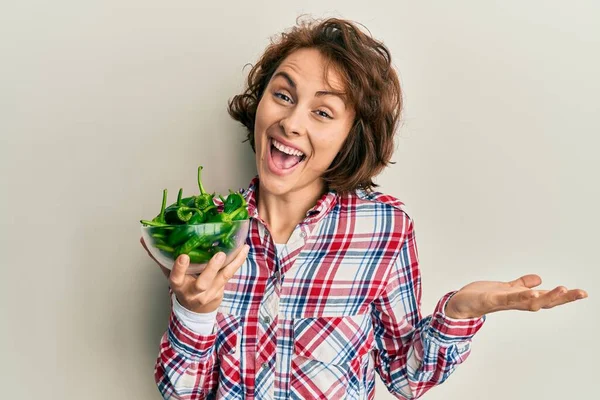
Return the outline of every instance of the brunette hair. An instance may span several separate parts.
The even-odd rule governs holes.
[[[316,19],[299,22],[300,16],[295,26],[281,33],[280,40],[272,40],[257,63],[250,70],[245,91],[228,102],[228,113],[247,128],[247,138],[243,141],[249,141],[252,148],[256,152],[254,133],[255,120],[258,104],[273,74],[284,59],[298,49],[309,48],[318,49],[326,61],[325,77],[330,66],[341,76],[350,105],[355,109],[355,119],[346,141],[328,169],[322,177],[328,189],[343,193],[349,192],[359,188],[368,191],[379,186],[371,180],[387,166],[396,162],[390,161],[394,151],[394,137],[402,110],[402,94],[398,77],[391,63],[391,54],[384,44],[361,31],[354,22],[338,18]]]

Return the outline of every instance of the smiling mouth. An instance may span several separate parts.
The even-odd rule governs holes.
[[[279,150],[273,143],[273,139],[269,138],[270,149],[271,157],[275,166],[282,170],[291,169],[295,167],[306,159],[306,155],[304,154],[301,156],[288,154],[283,151]]]

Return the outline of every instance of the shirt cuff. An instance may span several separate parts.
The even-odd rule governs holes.
[[[198,362],[207,359],[213,353],[217,335],[216,333],[205,335],[200,334],[194,331],[182,322],[174,310],[176,299],[173,295],[170,299],[173,305],[173,310],[170,315],[169,324],[167,332],[167,337],[172,349],[186,358]]]
[[[175,294],[173,292],[172,297],[173,311],[179,320],[190,329],[194,332],[200,335],[208,335],[212,334],[215,325],[217,310],[207,313],[197,313],[187,309],[180,304],[177,299]]]
[[[444,313],[446,305],[450,299],[458,291],[452,291],[443,296],[436,306],[431,318],[429,332],[436,342],[444,347],[452,344],[470,341],[472,338],[481,328],[486,319],[485,315],[481,317],[462,319],[455,319],[448,316]]]

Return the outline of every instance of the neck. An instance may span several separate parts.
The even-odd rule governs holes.
[[[258,213],[266,224],[273,238],[276,243],[286,243],[295,228],[305,217],[307,212],[313,207],[326,191],[324,185],[304,188],[300,190],[286,193],[282,195],[270,193],[263,187],[259,179],[259,185],[257,193],[257,203]]]

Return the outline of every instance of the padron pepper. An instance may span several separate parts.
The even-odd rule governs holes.
[[[191,250],[188,254],[191,263],[204,263],[209,262],[213,255],[211,252],[201,249],[193,249],[195,250]]]
[[[174,232],[169,235],[166,241],[168,245],[173,246],[178,246],[182,244],[191,238],[195,231],[193,227],[188,225],[182,225],[177,227]]]
[[[202,210],[197,208],[194,208],[195,214],[187,221],[189,225],[198,224],[204,223],[207,219],[209,215],[209,212],[214,209],[216,210],[218,208],[214,205],[212,205]]]
[[[224,212],[214,215],[209,218],[208,222],[215,222],[232,223],[236,218],[240,214],[244,211],[245,211],[245,208],[241,207],[231,213],[228,213]]]
[[[189,207],[185,207],[185,209],[182,209],[184,205],[182,198],[183,189],[181,187],[178,194],[177,202],[173,204],[166,208],[165,213],[165,219],[168,224],[179,225],[184,224],[187,220],[192,217],[188,210]]]
[[[166,223],[165,216],[165,210],[167,199],[167,189],[164,189],[163,192],[161,211],[159,215],[152,219],[152,221],[142,220],[140,222],[145,225],[152,226],[167,226],[168,224]]]
[[[212,235],[204,236],[194,235],[181,245],[175,252],[175,258],[182,254],[188,254],[192,250],[198,248],[206,247],[207,248],[211,246],[214,240]]]
[[[219,196],[224,204],[224,212],[231,213],[241,207],[246,207],[247,205],[245,198],[239,193],[234,192],[229,189],[229,194],[226,200],[223,200],[223,196]]]
[[[227,249],[233,249],[235,246],[235,238],[234,236],[236,232],[237,234],[237,229],[234,228],[236,227],[232,227],[224,236],[221,240],[221,244]]]
[[[209,207],[214,206],[213,198],[215,194],[214,192],[212,195],[206,192],[203,186],[201,178],[201,174],[203,167],[199,166],[197,175],[199,191],[200,191],[200,195],[196,196],[194,200],[195,207],[201,210],[205,210]]]
[[[169,245],[176,246],[181,244],[190,238],[196,231],[193,225],[197,225],[205,222],[207,216],[205,212],[195,208],[193,208],[193,216],[187,221],[187,225],[182,225],[176,228],[174,232],[169,235],[167,242]],[[216,206],[213,206],[209,208],[216,208]]]
[[[216,193],[211,194],[207,193],[203,186],[201,178],[201,172],[203,167],[199,165],[197,178],[198,182],[198,187],[201,194],[197,196],[193,196],[181,199],[181,205],[182,205],[199,209],[202,211],[205,211],[215,205],[213,199]]]

